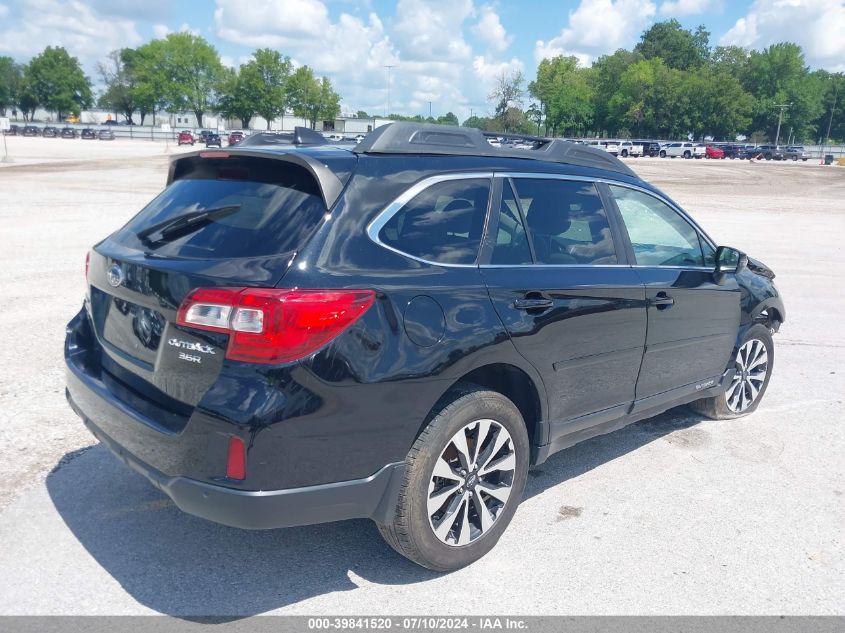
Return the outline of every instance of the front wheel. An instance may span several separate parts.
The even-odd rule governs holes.
[[[760,324],[756,324],[749,329],[738,348],[734,358],[734,376],[724,393],[693,402],[690,406],[696,411],[717,420],[738,418],[749,414],[756,410],[766,391],[771,375],[774,359],[774,346],[772,336],[768,328]]]
[[[666,156],[666,152],[663,150],[661,150],[659,154],[660,159],[661,158],[665,158]]]
[[[685,151],[683,155],[684,158],[687,159],[691,158],[691,154],[689,151]]]
[[[628,156],[628,150],[622,150],[621,155],[623,158],[627,158]]]
[[[391,523],[377,526],[384,539],[399,553],[420,565],[436,571],[453,571],[477,561],[492,549],[510,522],[520,501],[527,477],[529,450],[529,441],[523,418],[514,403],[501,394],[467,384],[457,392],[454,400],[439,412],[422,432],[410,450],[405,463],[405,476]]]

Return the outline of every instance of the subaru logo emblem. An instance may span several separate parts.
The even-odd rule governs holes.
[[[122,269],[119,264],[113,263],[109,268],[107,272],[107,277],[108,281],[111,286],[116,287],[120,286],[124,280],[124,273]]]

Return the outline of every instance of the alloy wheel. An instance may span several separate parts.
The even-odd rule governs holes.
[[[435,463],[428,488],[427,509],[430,526],[439,540],[448,546],[462,546],[472,543],[486,534],[500,517],[512,491],[516,464],[516,455],[512,438],[505,427],[492,419],[481,419],[467,424],[454,434]]]
[[[733,413],[740,413],[748,409],[756,400],[766,379],[769,367],[768,354],[765,344],[760,339],[751,339],[743,344],[738,351],[735,361],[735,374],[726,392],[726,400],[727,406]]]

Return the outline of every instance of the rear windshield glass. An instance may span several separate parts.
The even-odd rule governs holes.
[[[189,159],[178,164],[176,180],[126,225],[115,234],[114,239],[123,244],[165,256],[188,258],[215,259],[270,256],[290,253],[302,248],[317,224],[327,211],[313,178],[305,168],[279,161],[248,157],[216,159]],[[185,216],[195,216],[207,210],[208,215],[182,225],[174,224]]]

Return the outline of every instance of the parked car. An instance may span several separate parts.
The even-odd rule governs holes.
[[[216,133],[207,134],[204,138],[204,142],[206,147],[222,147],[222,141],[220,135]]]
[[[42,130],[41,136],[45,138],[56,138],[60,135],[58,129],[52,126],[47,126]]]
[[[787,146],[783,152],[783,156],[784,160],[791,160],[796,161],[798,160],[807,161],[810,157],[804,147],[799,145],[795,145],[791,146]]]
[[[724,152],[725,158],[729,159],[744,158],[744,147],[739,144],[723,143],[716,146]]]
[[[619,152],[619,148],[616,141],[602,140],[592,140],[588,142],[588,146],[597,147],[595,148],[601,149],[613,155],[613,156],[617,156]]]
[[[670,158],[682,157],[687,159],[692,158],[700,158],[704,156],[706,151],[705,146],[689,142],[676,142],[674,143],[669,143],[663,146],[660,151],[660,157],[672,157]]]
[[[784,160],[784,153],[783,148],[779,145],[760,145],[755,150],[756,156],[768,160]]]
[[[86,264],[86,300],[65,331],[66,393],[71,407],[103,444],[191,514],[235,527],[260,529],[369,517],[395,550],[425,567],[445,572],[471,564],[493,548],[517,511],[530,468],[565,447],[685,403],[715,420],[753,413],[765,394],[773,368],[773,337],[786,315],[770,269],[732,248],[718,245],[678,205],[607,152],[555,140],[531,150],[493,148],[480,130],[398,122],[378,128],[356,147],[259,146],[209,154],[206,150],[174,156],[165,192],[90,251]],[[673,477],[657,470],[629,477]]]
[[[660,150],[660,143],[656,141],[641,139],[635,139],[633,143],[642,147],[642,156],[656,157],[659,156]]]
[[[631,141],[620,141],[617,146],[619,155],[624,158],[629,157],[638,157],[642,155],[643,151],[643,147]]]
[[[66,127],[61,130],[61,138],[76,139],[77,135],[76,129],[70,127]]]
[[[363,134],[359,134],[355,136],[353,140],[357,143],[358,143],[364,140],[365,139],[365,135]]]
[[[188,130],[183,130],[178,134],[177,141],[177,145],[189,144],[193,146],[196,142],[194,137],[192,133]]]
[[[22,130],[21,135],[26,137],[30,137],[39,136],[41,132],[40,132],[39,128],[33,125],[26,125]]]
[[[198,140],[203,143],[205,143],[207,137],[215,133],[214,131],[206,129],[203,129],[198,132]]]
[[[8,136],[16,136],[20,134],[23,130],[16,124],[11,124],[8,130],[4,130],[4,134]]]
[[[99,131],[98,136],[98,140],[115,140],[115,136],[114,132],[110,129],[106,129]]]
[[[92,140],[97,138],[97,134],[95,130],[91,128],[83,128],[80,135],[82,139]]]
[[[118,122],[117,121],[112,119],[107,119],[103,124],[108,126],[117,125],[118,125]]]
[[[718,146],[712,145],[705,145],[705,157],[708,159],[723,159],[726,157],[724,149]]]
[[[228,136],[227,143],[230,147],[236,145],[242,141],[244,137],[244,133],[241,131],[232,131]]]

